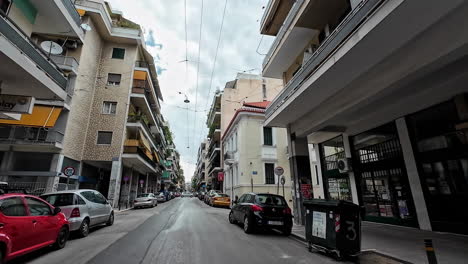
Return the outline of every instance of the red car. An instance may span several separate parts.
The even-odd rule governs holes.
[[[47,246],[53,245],[56,249],[60,249],[64,247],[68,238],[69,232],[69,223],[64,214],[60,212],[60,208],[54,207],[45,201],[35,196],[22,194],[4,194],[0,196],[0,264],[17,257]]]

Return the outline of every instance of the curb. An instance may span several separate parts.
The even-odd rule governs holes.
[[[130,210],[134,208],[126,208],[128,209],[119,210],[121,211],[114,210],[114,213],[117,214],[125,212]]]
[[[374,249],[365,249],[361,250],[361,254],[365,254],[374,253],[393,260],[400,262],[403,264],[412,264],[414,263],[404,260],[403,260],[395,256],[390,255],[379,251]],[[297,234],[293,232],[290,236],[291,237],[294,239],[304,243],[307,245],[307,241],[305,237],[301,235]]]

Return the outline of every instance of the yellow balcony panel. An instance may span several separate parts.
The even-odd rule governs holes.
[[[126,139],[125,142],[124,146],[131,146],[138,147],[139,145],[139,140],[137,139]]]
[[[78,14],[82,17],[83,16],[85,15],[86,11],[82,9],[77,9]]]
[[[38,127],[45,127],[50,128],[54,127],[57,120],[62,110],[62,107],[45,106],[35,105],[31,114],[23,114],[20,120],[8,120],[0,119],[0,124],[5,124],[25,126]]]
[[[136,80],[146,80],[147,78],[147,72],[145,71],[136,70],[135,69],[133,78]]]

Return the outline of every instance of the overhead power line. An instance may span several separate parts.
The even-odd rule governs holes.
[[[197,109],[198,99],[199,76],[200,66],[201,47],[202,41],[203,17],[204,1],[204,0],[201,0],[201,5],[200,22],[199,41],[198,50],[197,69],[196,85],[195,96],[195,107],[193,108]],[[197,116],[197,114],[198,113],[194,112],[194,120],[193,124],[194,132],[195,132]]]

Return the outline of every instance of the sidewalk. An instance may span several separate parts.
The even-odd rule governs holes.
[[[432,239],[439,264],[444,263],[457,264],[468,263],[468,236],[444,233],[424,231],[419,229],[368,222],[362,222],[362,250],[374,250],[380,253],[399,259],[413,263],[427,263],[427,259],[424,247],[423,239]],[[293,236],[305,241],[305,230],[304,226],[295,226],[293,228]]]

